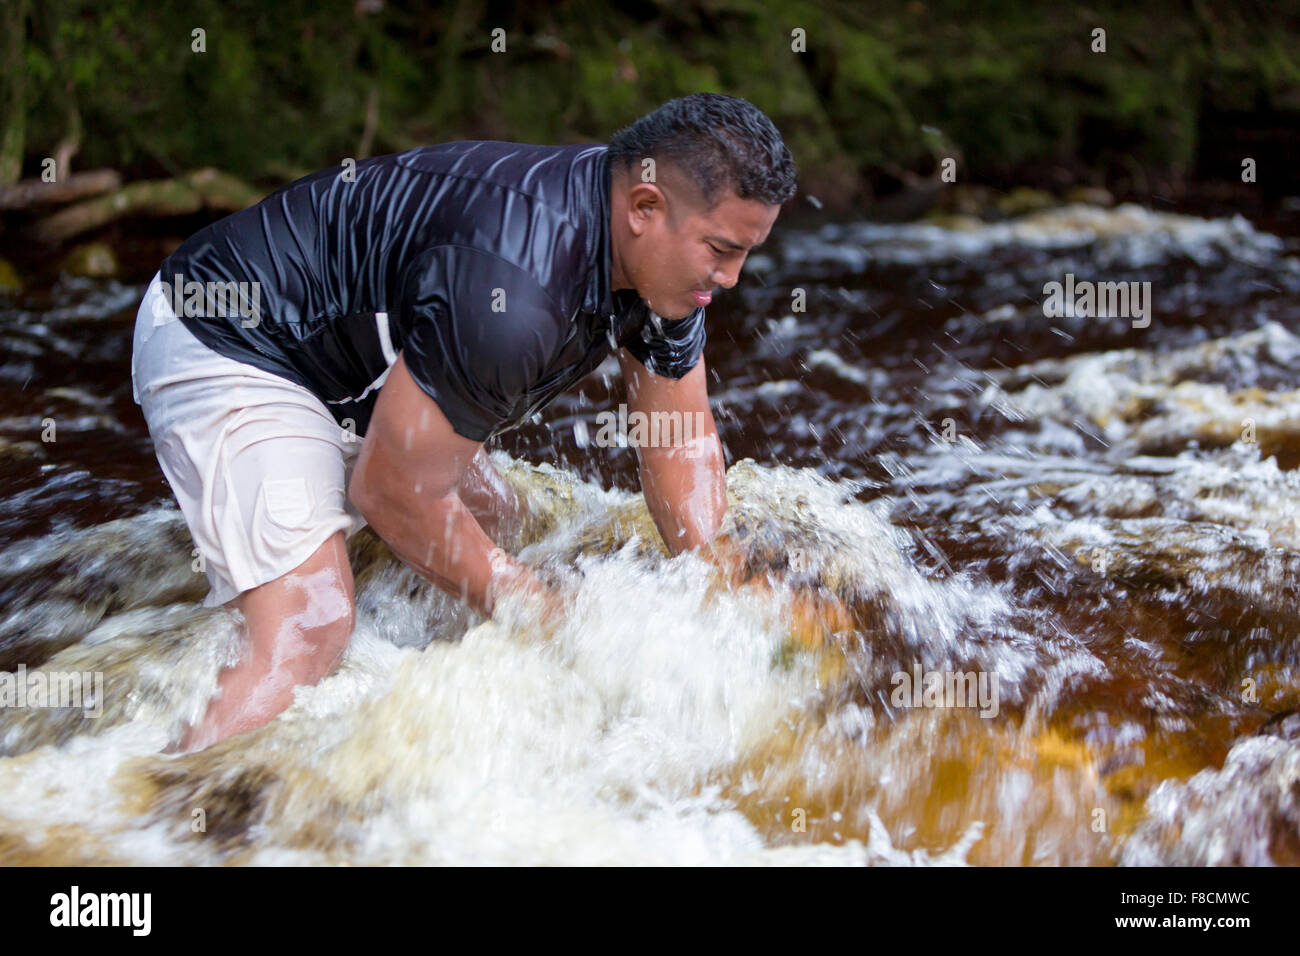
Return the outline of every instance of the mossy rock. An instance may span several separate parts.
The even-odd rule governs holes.
[[[979,217],[994,204],[994,190],[987,186],[974,184],[953,184],[945,188],[940,195],[938,202],[926,218],[937,218],[947,214],[956,214],[972,217]]]
[[[1075,186],[1065,191],[1063,198],[1066,203],[1073,204],[1083,204],[1107,207],[1113,206],[1115,201],[1110,191],[1102,187],[1082,186]]]
[[[971,215],[942,212],[929,212],[922,221],[927,225],[937,226],[945,229],[963,231],[970,231],[979,229],[984,225],[983,221],[977,217]]]
[[[20,292],[23,287],[23,281],[16,269],[6,260],[0,258],[0,293],[13,293]]]
[[[60,272],[75,276],[95,278],[111,278],[119,275],[120,267],[117,257],[110,246],[101,242],[91,242],[74,247],[62,260],[59,267]]]
[[[1049,208],[1059,204],[1055,197],[1045,191],[1028,187],[1017,187],[998,199],[995,204],[996,211],[1004,216],[1015,217]]]

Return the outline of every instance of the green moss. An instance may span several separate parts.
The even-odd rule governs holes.
[[[23,281],[16,269],[6,260],[0,258],[0,293],[12,293],[21,291],[23,287]]]
[[[487,136],[537,142],[599,141],[669,98],[707,89],[743,96],[767,111],[784,133],[804,175],[835,182],[895,165],[928,170],[938,154],[925,129],[935,127],[963,154],[962,177],[971,182],[1026,163],[1144,164],[1184,168],[1195,154],[1201,105],[1248,109],[1259,101],[1296,106],[1300,77],[1300,40],[1247,0],[1239,7],[1106,1],[1083,8],[1029,8],[998,0],[971,8],[954,0],[904,4],[742,0],[664,0],[631,8],[613,3],[489,4],[484,0],[387,4],[375,15],[358,14],[354,0],[196,0],[151,6],[146,15],[131,0],[52,0],[31,6],[32,37],[23,54],[27,77],[25,154],[30,171],[65,135],[66,95],[76,96],[86,131],[77,166],[113,165],[135,176],[156,176],[211,165],[271,186],[288,170],[321,168],[354,153],[362,136],[368,95],[377,89],[380,108],[372,152],[390,152],[428,141]],[[490,30],[507,29],[508,52],[489,51]],[[206,29],[207,53],[191,53],[191,29]],[[1107,52],[1091,52],[1091,30],[1107,30]],[[791,50],[794,30],[804,31],[806,52]],[[53,37],[65,50],[57,64]]]
[[[59,271],[68,275],[98,278],[108,278],[119,274],[119,265],[116,255],[108,244],[101,242],[91,242],[74,247],[60,262]]]

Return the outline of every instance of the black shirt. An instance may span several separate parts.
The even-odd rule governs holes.
[[[605,146],[547,146],[471,141],[434,145],[327,169],[284,186],[257,204],[203,228],[177,249],[160,268],[163,282],[187,284],[257,283],[239,311],[206,293],[201,307],[181,309],[179,317],[197,338],[223,355],[282,376],[316,393],[339,422],[364,435],[379,387],[400,351],[414,380],[434,399],[459,435],[478,441],[523,421],[601,363],[615,347],[625,347],[653,373],[678,379],[696,365],[704,345],[704,309],[674,322],[655,315],[633,290],[610,291],[609,207],[610,173]]]

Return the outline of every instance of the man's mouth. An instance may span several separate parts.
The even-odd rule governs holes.
[[[710,290],[693,289],[691,294],[698,306],[706,306],[711,303],[712,293]]]

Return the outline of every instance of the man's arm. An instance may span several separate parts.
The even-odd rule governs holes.
[[[462,490],[484,511],[491,495],[472,491],[483,482],[483,466],[495,473],[483,455],[481,443],[457,434],[437,404],[415,383],[400,354],[378,396],[371,420],[349,487],[349,497],[370,525],[400,558],[447,592],[463,598],[481,614],[490,615],[501,590],[517,586],[539,589],[543,587],[529,567],[509,556],[488,537],[461,496]]]
[[[629,413],[643,412],[648,422],[655,422],[654,413],[658,412],[660,447],[637,447],[642,489],[651,514],[667,546],[673,555],[708,542],[718,530],[726,509],[725,462],[707,397],[706,372],[703,357],[681,380],[653,374],[625,349],[617,353],[627,388]],[[674,412],[679,413],[682,427],[680,434],[665,426]]]
[[[527,519],[526,508],[512,486],[492,464],[485,449],[481,445],[458,485],[457,494],[473,515],[480,527],[493,541],[510,550],[517,550]]]

